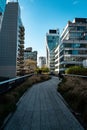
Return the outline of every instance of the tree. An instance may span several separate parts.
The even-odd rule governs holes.
[[[26,74],[27,73],[35,72],[35,71],[37,67],[37,62],[33,60],[29,59],[26,59],[24,62],[24,66]]]

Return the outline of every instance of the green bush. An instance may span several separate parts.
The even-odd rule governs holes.
[[[48,73],[49,72],[49,68],[47,67],[41,67],[43,68],[38,68],[34,71],[37,71],[35,72],[39,74],[44,73]]]
[[[67,69],[66,69],[65,73],[68,74],[74,74],[79,75],[83,75],[87,76],[87,68],[84,68],[80,66],[73,66],[71,67]]]
[[[43,67],[41,68],[42,72],[49,72],[49,68],[47,67]]]
[[[61,82],[60,87],[58,84],[58,89],[57,89],[67,102],[70,106],[74,112],[74,114],[77,113],[79,113],[80,117],[79,116],[80,122],[81,120],[84,124],[86,128],[87,126],[87,80],[83,78],[75,77],[66,76],[64,77],[65,81],[63,82]]]

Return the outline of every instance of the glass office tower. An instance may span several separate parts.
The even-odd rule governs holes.
[[[6,1],[7,0],[0,0],[0,13],[3,13],[5,9]]]
[[[49,30],[49,33],[46,34],[46,63],[48,67],[48,68],[51,70],[49,71],[54,73],[55,69],[55,58],[54,49],[59,43],[59,30],[57,29],[55,30],[54,28],[53,30]]]

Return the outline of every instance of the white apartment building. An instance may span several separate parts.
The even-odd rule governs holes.
[[[68,22],[66,26],[61,35],[61,42],[58,49],[59,51],[58,60],[59,64],[58,62],[58,67],[59,71],[65,71],[68,67],[77,65],[82,66],[83,64],[83,60],[87,59],[87,18],[76,18],[72,21],[74,22],[68,21]]]

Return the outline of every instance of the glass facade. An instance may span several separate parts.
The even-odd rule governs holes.
[[[31,51],[25,50],[24,53],[24,59],[30,59],[36,61],[37,61],[37,51],[29,52]]]
[[[47,60],[46,58],[46,63],[48,67],[50,70],[50,72],[54,72],[55,68],[55,61],[54,57],[55,59],[54,54],[55,56],[54,51],[55,47],[59,44],[59,30],[58,29],[54,30],[56,29],[53,30],[49,30],[49,33],[46,34],[46,56]]]
[[[0,0],[0,13],[3,13],[5,9],[6,1],[7,0]]]
[[[48,48],[49,46],[50,51],[54,49],[57,45],[59,42],[59,36],[54,36],[48,35],[47,38]]]
[[[6,1],[7,0],[0,0],[0,29],[1,31],[1,27],[3,16],[4,15],[2,15],[5,9]]]

